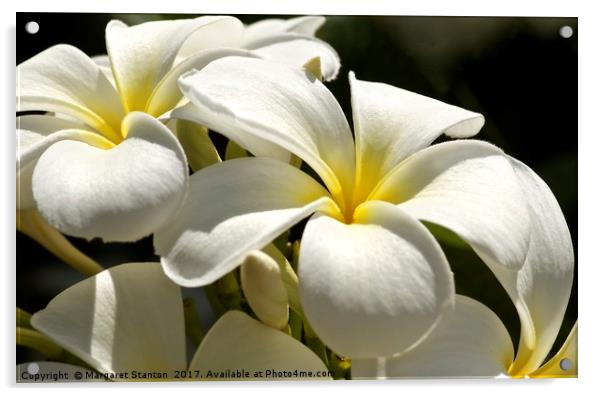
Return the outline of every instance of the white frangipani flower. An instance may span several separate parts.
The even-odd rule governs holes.
[[[100,237],[107,241],[133,241],[152,233],[180,204],[188,175],[187,161],[180,145],[169,129],[154,118],[173,108],[181,98],[176,83],[178,70],[169,71],[180,46],[192,32],[220,23],[226,32],[239,24],[237,19],[225,17],[207,17],[191,20],[146,23],[129,28],[118,21],[109,22],[106,29],[106,42],[114,81],[109,80],[97,65],[84,53],[70,45],[56,45],[17,66],[17,111],[52,111],[62,118],[45,115],[28,115],[17,118],[18,145],[17,149],[19,209],[36,208],[48,223],[66,234],[87,238]],[[196,59],[208,63],[207,54],[202,54]]]
[[[165,373],[172,380],[180,370],[199,371],[205,380],[210,369],[213,373],[224,373],[228,370],[245,370],[249,372],[269,370],[326,372],[326,368],[321,360],[305,346],[293,338],[277,330],[262,324],[240,311],[229,311],[222,316],[206,335],[189,363],[186,357],[186,344],[184,314],[180,288],[165,276],[159,263],[130,263],[114,267],[82,281],[62,292],[51,301],[45,309],[33,315],[31,322],[33,327],[101,373],[130,373],[134,371],[145,373]],[[322,380],[329,377],[313,377]]]
[[[577,376],[577,323],[573,328],[560,350],[543,365],[518,368],[511,339],[503,323],[489,308],[477,301],[457,294],[455,310],[448,315],[425,341],[413,349],[396,357],[365,360],[354,360],[352,366],[352,378],[359,379],[421,377],[505,377],[510,376],[520,378],[573,377]]]
[[[170,131],[155,118],[168,114],[183,98],[176,79],[185,71],[202,68],[214,59],[235,54],[243,56],[272,56],[285,60],[287,50],[308,60],[317,56],[324,57],[322,74],[333,78],[339,69],[338,56],[327,44],[313,37],[289,32],[297,30],[309,34],[324,20],[318,17],[298,18],[291,28],[275,28],[260,37],[270,48],[273,43],[268,39],[273,36],[278,43],[277,51],[263,54],[260,44],[253,45],[256,54],[245,50],[245,28],[237,18],[223,16],[212,16],[193,19],[149,22],[129,27],[119,21],[110,21],[106,28],[107,56],[92,59],[76,48],[68,45],[58,45],[45,50],[17,67],[17,111],[48,111],[57,115],[25,115],[17,118],[17,173],[18,209],[37,209],[45,220],[63,233],[86,238],[100,237],[106,241],[134,241],[152,233],[178,206],[183,196],[188,175],[187,162],[181,146]],[[301,53],[297,47],[297,41],[309,43]],[[287,37],[292,47],[287,47],[283,36]]]
[[[269,142],[300,157],[317,172],[325,187],[301,171],[275,159],[265,158],[237,159],[201,170],[192,176],[188,194],[178,216],[155,234],[155,248],[169,277],[183,286],[207,285],[241,264],[249,250],[262,248],[283,231],[313,213],[302,236],[298,271],[301,302],[309,323],[324,342],[343,357],[362,358],[389,356],[409,349],[429,334],[454,301],[454,285],[449,266],[438,244],[419,220],[446,226],[467,241],[497,276],[517,306],[523,327],[520,358],[542,354],[562,320],[571,285],[573,260],[570,240],[564,219],[548,212],[547,207],[557,205],[548,188],[527,167],[486,142],[462,140],[427,146],[443,133],[453,137],[468,137],[476,134],[484,123],[481,115],[385,84],[358,81],[350,74],[355,142],[340,106],[330,92],[310,74],[258,59],[233,57],[217,60],[201,71],[183,76],[179,85],[192,103],[175,114],[201,123],[242,144],[255,155],[271,155],[262,142]],[[549,253],[540,256],[531,250],[536,241],[553,253],[557,248],[562,252],[552,261]],[[545,302],[551,298],[565,303],[550,305]],[[552,234],[541,234],[544,228],[552,230]]]

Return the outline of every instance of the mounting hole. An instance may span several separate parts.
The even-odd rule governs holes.
[[[38,23],[34,21],[31,21],[26,23],[25,28],[26,32],[30,34],[35,34],[39,32],[40,27]]]
[[[568,38],[572,37],[573,33],[573,30],[571,26],[565,25],[560,28],[559,31],[560,36],[564,38]]]
[[[36,363],[30,363],[27,367],[27,372],[30,374],[34,375],[38,373],[40,368],[38,364]]]
[[[566,358],[565,358],[561,360],[559,364],[561,369],[564,371],[565,371],[569,370],[572,366],[572,362],[570,359]]]

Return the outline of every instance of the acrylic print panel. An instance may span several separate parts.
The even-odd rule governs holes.
[[[245,15],[184,15],[17,13],[17,347],[17,382],[391,379],[416,378],[532,378],[577,376],[577,18]]]

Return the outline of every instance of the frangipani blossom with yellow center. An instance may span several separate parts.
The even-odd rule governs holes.
[[[189,287],[209,284],[240,265],[249,251],[263,247],[288,228],[311,215],[302,236],[298,271],[301,303],[308,321],[325,344],[342,356],[353,358],[377,358],[409,350],[426,338],[453,306],[455,293],[452,274],[442,250],[420,220],[445,226],[468,242],[499,279],[517,306],[523,328],[518,360],[522,364],[543,353],[553,341],[569,298],[573,264],[571,243],[563,216],[545,209],[558,206],[546,185],[524,165],[509,157],[498,148],[482,141],[459,140],[428,146],[441,134],[463,138],[475,135],[484,123],[481,115],[385,84],[361,81],[350,75],[355,142],[341,107],[324,85],[310,74],[258,59],[231,57],[215,61],[202,70],[180,77],[181,90],[191,103],[177,110],[173,115],[201,123],[239,143],[259,158],[237,159],[203,169],[191,177],[188,194],[178,215],[155,235],[155,246],[167,275],[177,283]],[[300,170],[285,163],[290,153],[297,155],[317,173],[324,186]],[[532,249],[537,243],[550,250],[540,257]],[[550,262],[546,261],[557,250],[563,252]],[[541,229],[551,228],[551,234],[542,236]]]
[[[323,17],[304,17],[280,23],[262,32],[253,32],[252,26],[245,28],[237,18],[224,16],[211,16],[192,19],[156,21],[129,27],[120,21],[110,21],[106,28],[106,43],[108,56],[92,59],[73,46],[57,44],[17,66],[17,112],[39,111],[52,112],[56,115],[23,115],[17,118],[17,205],[19,210],[36,209],[49,224],[66,234],[87,238],[101,237],[104,241],[134,241],[150,234],[172,214],[182,200],[188,177],[188,166],[182,147],[173,134],[158,118],[164,116],[183,100],[176,79],[185,71],[202,68],[214,59],[235,54],[242,56],[267,56],[285,60],[287,51],[307,60],[320,57],[324,75],[333,79],[339,68],[338,55],[325,43],[311,36],[324,21]],[[247,44],[254,49],[254,53],[242,48]]]
[[[325,365],[314,353],[298,341],[282,332],[260,323],[241,311],[228,311],[210,329],[191,359],[187,359],[184,314],[180,288],[165,276],[159,263],[130,263],[116,266],[84,280],[62,292],[51,301],[45,309],[33,315],[31,322],[33,327],[101,373],[165,373],[169,379],[186,379],[190,377],[181,375],[181,370],[189,370],[193,380],[206,379],[209,370],[218,375],[231,371],[242,370],[249,372],[272,370],[313,372],[313,379],[329,379]],[[288,377],[280,379],[308,379]],[[196,377],[196,370],[202,377]]]
[[[455,310],[449,314],[425,341],[413,349],[393,358],[383,358],[368,360],[354,360],[352,366],[352,378],[357,379],[374,379],[420,377],[504,377],[511,376],[519,378],[577,377],[577,325],[576,323],[559,351],[543,365],[517,369],[511,338],[502,322],[489,308],[477,301],[457,294]]]

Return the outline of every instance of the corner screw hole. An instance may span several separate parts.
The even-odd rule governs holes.
[[[38,23],[34,21],[29,21],[31,22],[26,23],[25,28],[26,32],[30,34],[35,34],[39,32],[40,27]]]

